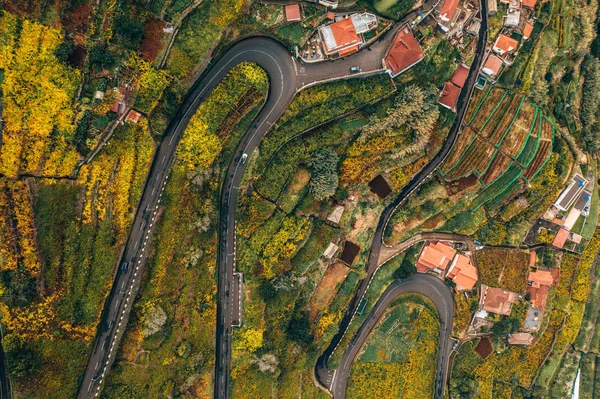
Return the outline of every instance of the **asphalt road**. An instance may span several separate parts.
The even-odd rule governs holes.
[[[194,85],[180,106],[167,129],[163,140],[157,149],[153,161],[121,260],[116,267],[113,285],[105,303],[92,352],[80,383],[78,398],[90,398],[98,395],[107,373],[115,357],[117,348],[125,330],[132,304],[140,289],[140,279],[145,266],[147,242],[152,232],[163,191],[179,140],[196,108],[218,84],[231,68],[242,62],[254,62],[266,70],[270,84],[267,99],[261,111],[238,145],[228,169],[222,187],[220,218],[215,378],[214,383],[215,398],[227,398],[229,393],[232,305],[231,285],[235,266],[235,208],[239,184],[246,165],[239,163],[243,153],[250,155],[270,128],[282,114],[298,91],[311,85],[336,79],[351,78],[382,72],[381,60],[391,44],[395,33],[399,27],[395,27],[367,49],[333,62],[314,64],[298,64],[281,44],[274,40],[264,37],[247,38],[231,46]],[[362,73],[349,75],[350,66],[360,65]],[[125,262],[129,265],[127,272],[121,270],[120,265]],[[432,7],[433,1],[429,1],[424,7]]]
[[[483,60],[488,37],[487,12],[487,4],[484,0],[480,2],[482,13],[482,21],[475,56],[465,85],[459,97],[457,104],[457,116],[449,133],[440,150],[431,160],[399,193],[394,201],[384,209],[378,223],[373,239],[367,267],[367,274],[360,284],[343,317],[338,331],[328,346],[318,359],[315,368],[315,375],[321,386],[330,391],[335,384],[338,377],[334,370],[329,369],[327,364],[330,357],[341,341],[379,265],[379,253],[384,244],[383,239],[387,225],[395,209],[435,171],[437,167],[441,165],[451,150],[460,132],[461,125],[479,73]],[[443,374],[438,372],[437,377],[444,377],[444,381],[436,381],[436,386],[442,386],[442,391],[435,396],[442,399],[447,375],[447,354],[441,358],[446,362],[438,365],[438,371],[444,370]]]
[[[329,63],[317,65],[299,65],[280,43],[267,37],[254,37],[245,39],[231,46],[210,68],[188,93],[172,120],[154,157],[130,233],[120,261],[116,267],[113,285],[106,300],[92,351],[79,387],[77,398],[90,398],[98,395],[110,366],[114,360],[119,343],[125,330],[132,304],[140,289],[140,279],[145,266],[147,242],[154,226],[162,194],[179,140],[194,112],[212,90],[233,67],[243,62],[254,62],[263,68],[269,76],[269,92],[263,108],[237,147],[225,177],[222,188],[220,216],[215,382],[214,386],[215,398],[227,398],[229,394],[229,378],[231,350],[231,325],[233,309],[231,287],[235,265],[235,211],[239,184],[245,168],[240,162],[242,154],[251,154],[264,136],[285,110],[297,92],[303,88],[322,82],[344,78],[354,78],[381,72],[381,60],[394,37],[388,35],[370,47],[371,51],[361,51],[352,56]],[[363,73],[350,75],[349,68],[360,64]],[[129,265],[127,273],[120,270],[120,265],[126,261]]]
[[[331,390],[335,399],[342,399],[346,397],[347,382],[352,364],[356,358],[368,337],[383,315],[390,303],[400,295],[413,293],[420,294],[430,299],[438,310],[440,320],[439,347],[437,355],[437,364],[447,364],[447,359],[451,349],[451,336],[454,311],[454,302],[452,293],[442,280],[432,275],[418,274],[402,281],[396,281],[389,286],[379,299],[358,331],[354,338],[346,349],[335,372],[335,376]],[[438,368],[436,374],[436,382],[435,391],[437,397],[443,397],[444,385],[448,368]]]

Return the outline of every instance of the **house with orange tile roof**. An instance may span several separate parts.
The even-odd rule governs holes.
[[[564,228],[561,227],[553,240],[552,245],[558,249],[562,249],[564,246],[569,236],[569,231]]]
[[[424,245],[417,259],[416,264],[417,271],[424,273],[430,271],[440,274],[444,272],[450,264],[456,254],[456,250],[447,243],[438,241],[430,241]]]
[[[559,270],[557,267],[549,270],[545,270],[539,269],[533,272],[530,272],[528,276],[528,286],[527,291],[530,297],[531,306],[536,309],[542,310],[545,308],[550,289],[553,286],[557,284]]]
[[[504,62],[499,58],[493,54],[490,53],[483,66],[482,71],[484,74],[491,78],[496,78],[501,71]]]
[[[525,23],[525,24],[522,31],[523,40],[527,40],[531,35],[533,31],[534,27],[529,23]]]
[[[462,88],[467,80],[470,69],[467,65],[463,64],[461,64],[455,71],[450,81],[455,85],[458,87]]]
[[[297,4],[290,4],[285,6],[285,11],[286,21],[290,22],[297,21],[301,21],[301,12],[299,4],[295,3]]]
[[[362,34],[375,28],[378,23],[377,17],[373,14],[367,13],[359,13],[351,15],[319,28],[319,32],[323,46],[324,53],[327,55],[333,55],[339,53],[340,56],[347,55],[358,50],[361,44],[364,42]]]
[[[493,46],[493,51],[500,55],[507,53],[513,53],[517,49],[518,45],[518,41],[510,37],[503,34],[500,34],[496,40]]]
[[[481,289],[480,306],[483,311],[509,316],[511,312],[513,304],[519,302],[519,295],[513,292],[507,291],[497,288],[490,287],[482,284]]]
[[[418,42],[415,38],[408,24],[407,24],[398,32],[390,49],[383,61],[384,67],[392,78],[407,70],[422,60],[424,56],[424,54]]]
[[[141,114],[138,112],[132,109],[133,110],[130,110],[126,117],[125,121],[127,122],[138,123],[141,117]]]
[[[458,4],[459,4],[459,0],[444,0],[442,4],[441,8],[439,12],[439,17],[442,21],[447,22],[453,19],[454,16],[457,10]]]
[[[532,334],[524,332],[516,332],[508,336],[508,343],[512,345],[530,345],[533,341],[534,337]]]
[[[535,7],[537,0],[522,0],[522,3],[521,3],[523,7],[532,8],[532,9]]]
[[[439,104],[452,111],[455,111],[456,104],[461,91],[461,88],[457,86],[450,82],[446,82],[442,91],[441,90],[439,101],[438,99]]]
[[[470,257],[463,254],[457,254],[451,264],[446,275],[446,277],[451,279],[456,285],[456,289],[459,291],[469,291],[473,289],[478,279],[477,271],[476,267],[472,263]]]

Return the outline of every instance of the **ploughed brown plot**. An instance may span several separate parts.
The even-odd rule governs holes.
[[[542,140],[552,140],[552,135],[553,127],[551,123],[544,117],[542,120],[542,128],[540,136],[541,141]]]
[[[493,353],[493,347],[491,342],[489,338],[488,337],[484,337],[482,338],[481,338],[477,346],[476,345],[475,351],[482,359],[486,359],[487,357]]]
[[[464,119],[465,123],[467,123],[471,120],[478,108],[481,102],[484,98],[488,90],[475,90],[472,96],[467,109]]]
[[[383,199],[393,191],[390,186],[385,179],[380,175],[378,175],[368,184],[372,192],[376,194],[379,198]]]
[[[475,170],[479,174],[483,173],[487,167],[492,155],[496,151],[495,147],[478,136],[474,143],[469,148],[462,158],[459,164],[448,172],[446,176],[450,180],[462,177]]]
[[[495,155],[490,166],[487,170],[482,177],[483,184],[487,186],[495,180],[502,175],[503,172],[507,169],[511,162],[511,158],[502,153],[499,150]]]
[[[340,284],[344,281],[350,270],[347,266],[340,262],[337,262],[328,267],[326,271],[314,292],[310,300],[309,309],[310,307],[310,320],[314,322],[319,315],[331,302],[337,292]]]
[[[360,251],[360,247],[356,244],[352,242],[349,241],[345,241],[343,251],[340,257],[340,260],[350,266],[352,265],[357,255],[358,255]]]
[[[480,131],[485,126],[486,122],[491,123],[495,117],[499,108],[500,110],[502,106],[498,106],[499,103],[502,102],[502,104],[507,101],[506,96],[504,96],[505,92],[503,89],[493,88],[487,97],[477,113],[474,118],[469,125],[476,131]]]
[[[536,108],[528,102],[524,101],[521,106],[518,114],[510,128],[510,129],[502,141],[500,148],[506,153],[511,156],[515,156],[518,155],[528,136],[536,115]]]
[[[468,127],[465,127],[460,134],[450,153],[444,162],[442,166],[442,172],[446,173],[453,166],[458,162],[461,156],[466,149],[472,141],[475,135],[472,129]]]
[[[538,150],[533,160],[529,166],[524,172],[524,176],[527,180],[531,179],[534,175],[542,166],[546,160],[550,152],[552,145],[551,141],[544,140],[540,141]]]
[[[519,106],[522,100],[522,96],[513,96],[510,102],[506,106],[504,114],[498,114],[498,117],[494,118],[494,123],[489,123],[481,132],[483,136],[489,137],[491,141],[495,144],[499,143],[509,127],[510,127]]]

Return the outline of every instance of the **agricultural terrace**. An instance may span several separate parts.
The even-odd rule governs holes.
[[[352,367],[348,387],[348,399],[364,399],[376,397],[414,399],[426,397],[433,397],[439,328],[439,321],[434,307],[419,296],[410,295],[397,298],[388,308],[380,321],[368,338],[362,350]]]
[[[470,210],[476,210],[484,204],[489,211],[498,208],[507,198],[535,176],[550,156],[554,131],[553,125],[536,106],[526,101],[524,97],[496,87],[491,87],[485,92],[478,93],[471,102],[467,111],[466,124],[455,145],[440,171],[446,181],[464,180],[473,175],[483,188],[470,203]]]

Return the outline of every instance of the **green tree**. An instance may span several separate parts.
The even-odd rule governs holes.
[[[110,69],[116,65],[116,59],[105,44],[98,44],[90,49],[89,54],[89,58],[90,62],[95,70]]]
[[[18,378],[27,378],[34,374],[40,365],[40,359],[38,353],[33,350],[22,338],[14,334],[8,334],[3,338],[2,342],[6,357],[9,371],[11,374]]]
[[[309,190],[317,200],[323,200],[335,194],[339,183],[339,177],[337,173],[337,167],[339,160],[339,156],[332,148],[324,148],[314,152],[308,164],[311,174],[311,178],[308,184]]]
[[[114,31],[118,39],[119,43],[132,50],[134,50],[138,48],[141,42],[144,32],[144,25],[139,18],[131,18],[125,15],[121,15],[114,20]]]

